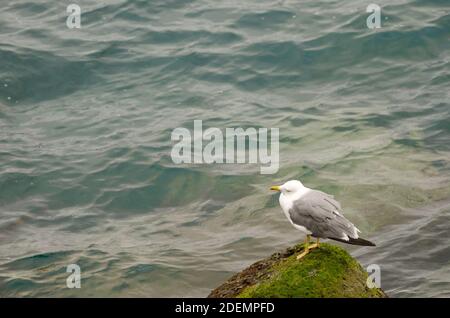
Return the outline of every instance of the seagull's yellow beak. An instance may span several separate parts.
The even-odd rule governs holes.
[[[280,189],[280,186],[273,186],[269,188],[271,189],[270,190],[278,191],[282,191]]]

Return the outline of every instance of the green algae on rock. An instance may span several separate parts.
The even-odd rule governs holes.
[[[342,248],[322,242],[320,248],[311,250],[309,254],[300,260],[296,259],[297,254],[303,250],[303,243],[288,249],[282,253],[276,253],[266,259],[256,262],[241,272],[236,274],[223,284],[212,291],[208,297],[217,298],[231,297],[244,298],[289,298],[293,297],[316,298],[346,297],[359,298],[378,298],[387,297],[381,289],[367,287],[366,282],[368,275],[361,265]]]

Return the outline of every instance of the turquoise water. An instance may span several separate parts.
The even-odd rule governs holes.
[[[0,297],[25,296],[73,296],[202,297],[228,277],[255,261],[303,239],[282,215],[277,196],[268,190],[269,186],[294,178],[335,195],[342,204],[345,213],[377,247],[346,247],[363,265],[378,264],[381,269],[381,285],[391,297],[450,296],[450,39],[450,2],[442,0],[420,1],[377,1],[382,8],[381,29],[371,30],[366,27],[366,4],[360,1],[269,1],[155,0],[76,1],[82,9],[81,30],[66,27],[66,1],[18,1],[1,3],[0,22]],[[209,127],[276,127],[280,129],[280,170],[275,175],[260,175],[259,165],[227,164],[175,165],[171,159],[171,131],[177,127],[191,128],[197,118]],[[68,289],[66,267],[75,263],[81,267],[81,289]]]

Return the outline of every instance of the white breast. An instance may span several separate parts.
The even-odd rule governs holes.
[[[301,231],[306,234],[311,234],[313,233],[306,228],[302,226],[293,223],[290,217],[289,212],[293,205],[293,202],[299,199],[308,192],[311,190],[305,187],[302,191],[297,191],[296,193],[285,195],[287,194],[282,193],[280,194],[279,201],[281,207],[286,217],[295,228]]]

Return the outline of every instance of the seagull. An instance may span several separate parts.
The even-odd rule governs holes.
[[[356,228],[353,224],[342,215],[340,203],[335,200],[333,196],[318,190],[311,189],[305,186],[299,180],[291,180],[280,186],[272,186],[270,189],[281,193],[279,197],[279,203],[285,215],[295,228],[306,234],[304,251],[296,257],[300,259],[309,253],[312,249],[320,247],[319,238],[326,238],[354,245],[369,246],[375,246],[375,244],[367,240],[360,238],[358,234],[360,230]],[[316,237],[316,243],[310,245],[311,236]]]

